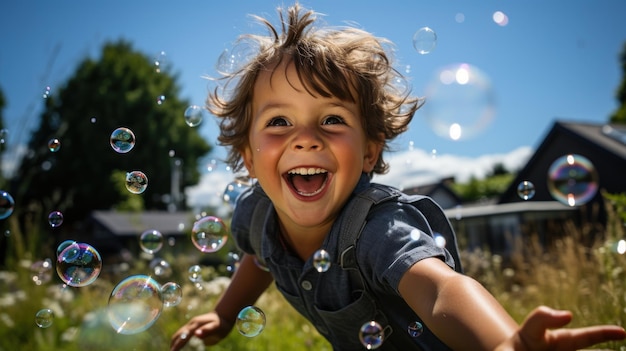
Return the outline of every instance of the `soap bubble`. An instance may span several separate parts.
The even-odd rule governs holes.
[[[194,223],[191,234],[192,238],[192,242],[196,248],[202,252],[209,253],[215,252],[222,248],[226,244],[228,236],[228,232],[225,224],[220,218],[212,216],[207,216],[200,219]]]
[[[64,219],[63,214],[59,211],[53,211],[49,213],[48,218],[48,222],[50,226],[54,228],[58,227],[62,224]]]
[[[230,49],[224,49],[218,58],[216,65],[217,71],[224,74],[231,74],[236,72],[248,64],[258,51],[258,44],[253,40],[249,40],[241,39],[234,44]]]
[[[52,262],[49,258],[44,260],[36,261],[30,267],[32,281],[37,285],[41,285],[49,282],[52,278]]]
[[[562,203],[569,206],[577,206],[585,204],[595,196],[598,190],[598,175],[594,166],[589,159],[583,156],[575,154],[570,154],[557,158],[551,165],[548,172],[548,189],[553,198]]]
[[[145,231],[140,235],[139,242],[141,248],[145,253],[153,254],[157,252],[162,248],[164,240],[162,233],[157,230],[151,229]]]
[[[423,333],[424,329],[422,323],[418,321],[413,321],[415,322],[411,322],[408,326],[408,332],[411,337],[418,337]]]
[[[161,73],[161,72],[165,66],[166,60],[166,52],[164,51],[160,51],[156,56],[154,59],[155,72],[157,73]]]
[[[43,98],[46,99],[51,95],[51,88],[50,86],[46,86],[42,95]]]
[[[94,282],[100,274],[102,267],[102,262],[101,257],[97,250],[89,244],[83,243],[77,243],[75,242],[68,245],[57,257],[56,269],[59,276],[67,285],[75,287],[81,287],[86,286]]]
[[[7,192],[2,190],[0,190],[0,220],[2,220],[8,218],[13,212],[15,204],[13,197]]]
[[[146,330],[153,325],[160,315],[164,306],[161,287],[159,283],[147,275],[134,275],[126,278],[119,283],[113,290],[109,298],[107,311],[109,321],[114,330],[120,334],[136,334]]]
[[[182,300],[182,288],[176,283],[172,282],[168,282],[162,286],[161,293],[162,291],[163,302],[165,307],[170,307],[177,306]]]
[[[535,187],[533,183],[529,181],[523,181],[518,184],[517,191],[517,193],[520,198],[524,200],[528,200],[533,198],[535,194]]]
[[[437,40],[437,36],[435,32],[431,28],[427,27],[422,27],[415,32],[413,36],[413,46],[416,51],[420,54],[427,54],[431,52],[435,48]]]
[[[61,143],[59,139],[53,138],[48,141],[48,149],[52,152],[57,152],[59,151],[61,147]]]
[[[226,270],[231,274],[235,272],[238,268],[240,264],[241,259],[239,254],[235,252],[230,252],[227,254],[226,263]]]
[[[155,258],[150,262],[149,266],[154,275],[158,277],[164,277],[166,278],[172,275],[172,269],[170,264],[165,260],[161,258]]]
[[[444,236],[439,233],[435,232],[433,236],[434,240],[436,246],[440,248],[445,248],[447,242]]]
[[[113,131],[110,137],[110,144],[114,151],[118,153],[127,153],[132,150],[135,145],[135,136],[133,132],[129,128],[123,127],[119,127]]]
[[[146,189],[148,184],[148,178],[142,171],[138,171],[127,172],[125,181],[126,187],[128,191],[134,194],[139,194],[143,193]]]
[[[255,306],[247,306],[240,311],[237,317],[236,322],[236,326],[239,332],[243,335],[247,337],[254,337],[260,334],[264,329],[266,322],[266,318],[264,312],[259,308]]]
[[[192,265],[188,270],[188,276],[189,280],[193,283],[201,283],[203,280],[202,271],[202,267],[199,265]]]
[[[196,105],[192,105],[187,108],[184,112],[184,116],[186,124],[190,127],[197,127],[203,122],[205,111],[201,106]]]
[[[157,101],[156,101],[158,105],[162,105],[165,101],[166,100],[166,96],[164,95],[158,95],[157,97]]]
[[[375,349],[379,347],[383,344],[385,335],[384,330],[378,322],[374,321],[369,321],[361,326],[359,333],[359,338],[362,344],[366,349],[371,350]]]
[[[48,308],[46,308],[39,310],[35,315],[35,322],[38,327],[42,328],[46,328],[50,327],[53,323],[54,319],[54,314],[52,310]]]
[[[315,252],[313,256],[313,265],[319,273],[325,272],[330,268],[331,264],[331,259],[329,254],[326,250],[320,249]]]
[[[230,205],[234,208],[236,204],[236,201],[239,196],[244,190],[248,189],[251,185],[250,181],[242,178],[238,178],[228,184],[227,185],[224,191],[223,196],[224,201]]]
[[[427,122],[436,134],[444,138],[454,140],[469,139],[481,133],[493,120],[495,113],[495,97],[488,76],[478,68],[466,63],[447,65],[439,70],[426,88],[426,102],[423,108]]]

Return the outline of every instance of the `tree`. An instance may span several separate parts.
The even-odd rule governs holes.
[[[626,42],[625,42],[621,52],[620,59],[623,76],[622,80],[618,88],[616,93],[616,97],[619,103],[618,109],[612,114],[610,118],[610,122],[626,124]]]
[[[180,187],[195,184],[199,181],[198,159],[210,152],[210,145],[199,135],[198,130],[187,125],[182,115],[190,103],[178,98],[180,90],[176,82],[177,77],[156,69],[152,59],[134,50],[128,42],[122,40],[105,44],[98,60],[87,58],[80,62],[73,76],[46,100],[38,128],[33,132],[28,143],[28,152],[21,162],[13,182],[16,201],[21,203],[21,208],[47,215],[47,211],[60,210],[68,221],[79,221],[87,217],[90,212],[97,209],[111,209],[121,203],[128,203],[129,196],[141,196],[143,205],[147,209],[163,209],[168,206],[167,199],[171,189],[172,168],[179,167],[182,172]],[[137,138],[134,148],[128,153],[116,153],[109,143],[111,134],[117,127],[128,127]],[[148,188],[140,195],[119,192],[120,184],[125,184],[125,173],[135,170],[141,171],[148,176]],[[56,151],[48,146],[49,140],[58,139],[60,148]]]

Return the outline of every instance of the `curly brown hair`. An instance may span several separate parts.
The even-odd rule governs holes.
[[[268,28],[269,35],[244,35],[237,39],[239,43],[251,44],[258,49],[254,57],[240,68],[230,72],[221,72],[220,80],[226,82],[210,93],[207,102],[207,109],[220,119],[219,143],[228,148],[227,164],[236,172],[243,168],[241,153],[247,146],[252,117],[251,105],[255,81],[260,72],[286,59],[292,61],[299,77],[311,95],[318,94],[324,97],[332,96],[358,104],[362,115],[362,124],[368,139],[381,143],[384,151],[388,149],[388,142],[406,130],[415,112],[423,103],[422,99],[411,96],[403,76],[392,66],[391,53],[385,50],[385,46],[391,44],[388,40],[376,37],[360,29],[350,27],[317,29],[312,26],[316,21],[316,12],[302,8],[298,3],[285,10],[278,9],[281,26],[281,32],[266,19],[254,15],[257,20]],[[388,165],[380,154],[372,173],[383,174],[388,170]]]

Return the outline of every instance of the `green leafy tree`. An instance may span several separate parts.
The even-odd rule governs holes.
[[[617,90],[616,95],[616,99],[618,100],[619,106],[616,111],[612,114],[610,118],[610,122],[617,123],[621,123],[626,124],[626,42],[625,42],[620,56],[620,60],[623,78]]]
[[[174,163],[181,170],[180,189],[199,181],[198,160],[210,151],[210,145],[199,135],[198,129],[187,126],[183,114],[189,103],[179,98],[180,90],[174,76],[163,70],[156,71],[153,59],[133,49],[130,43],[121,40],[105,44],[98,60],[87,58],[80,62],[73,76],[46,100],[38,128],[32,134],[28,144],[29,151],[22,160],[14,179],[14,195],[25,211],[36,212],[40,218],[53,210],[62,211],[66,221],[79,221],[87,217],[90,212],[97,209],[167,209]],[[111,133],[118,127],[126,127],[135,133],[135,147],[127,153],[117,153],[110,144]],[[125,173],[136,170],[142,171],[149,178],[146,191],[136,195],[119,191],[121,184],[125,184]],[[52,152],[47,143],[55,138],[61,143],[58,151]],[[142,197],[141,201],[128,200],[130,195]]]

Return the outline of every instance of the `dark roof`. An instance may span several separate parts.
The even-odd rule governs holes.
[[[178,235],[189,231],[194,221],[193,215],[188,212],[147,211],[137,212],[94,211],[91,216],[93,221],[101,225],[114,234],[120,236],[136,236],[147,230],[154,229],[159,231],[164,235]]]

